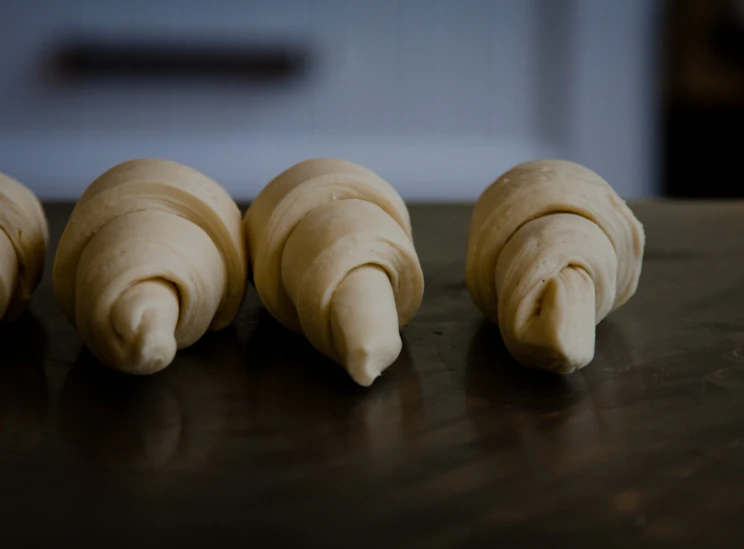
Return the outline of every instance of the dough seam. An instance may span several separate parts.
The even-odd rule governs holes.
[[[150,212],[158,208],[144,207],[143,208],[133,209],[110,218],[106,223],[87,235],[83,242],[83,250],[90,242],[107,224],[112,223],[125,216],[137,213]],[[168,284],[176,286],[176,292],[179,298],[179,307],[182,302],[181,294],[176,284],[162,277],[154,277],[141,280],[136,282],[161,279]],[[177,212],[167,209],[163,209],[162,212],[185,220],[191,222],[189,218]],[[221,296],[220,305],[225,303],[227,296],[227,286],[226,284]],[[215,242],[215,246],[218,250],[223,260],[227,263],[225,256],[219,246]],[[72,289],[73,295],[73,303],[77,298],[76,293],[76,289],[73,285]],[[79,263],[75,267],[73,275],[76,279]],[[200,227],[207,235],[211,240],[211,235],[206,231]],[[19,257],[19,271],[21,271],[21,262]],[[179,323],[181,314],[179,309]]]
[[[172,281],[162,276],[155,276],[135,280],[123,290],[121,295],[123,295],[129,290],[139,284],[146,282],[161,282],[171,287],[176,295],[178,300],[179,314],[177,326],[180,324],[183,314],[182,309],[182,297],[180,289],[178,285]],[[108,320],[112,333],[114,333],[120,341],[125,340],[121,333],[117,330],[113,322],[113,318],[109,315]]]
[[[10,290],[12,291],[9,297],[9,302],[19,299],[24,300],[29,297],[32,291],[26,292],[24,283],[25,279],[26,269],[22,254],[21,255],[14,241],[8,233],[7,230],[0,225],[0,229],[10,243],[16,256],[17,267],[18,273],[16,279],[16,286]],[[20,297],[17,292],[22,289]],[[20,228],[17,232],[21,233]]]
[[[503,243],[502,250],[524,226],[543,217],[560,214],[569,215],[575,215],[583,218],[597,225],[607,237],[613,247],[613,249],[617,254],[617,248],[612,238],[596,219],[593,218],[576,211],[562,210],[558,210],[556,211],[550,211],[547,213],[540,213],[520,224],[509,236]],[[496,258],[497,262],[502,251],[500,251]]]
[[[545,284],[548,280],[553,278],[559,274],[564,270],[569,268],[581,271],[586,274],[589,278],[593,280],[592,275],[582,266],[575,263],[569,262],[547,275],[526,291],[525,294],[529,295],[541,286]],[[535,306],[535,308],[529,318],[531,320],[535,317],[539,317],[542,311],[543,297],[542,294]],[[529,330],[529,323],[525,323],[518,335],[520,337]],[[595,312],[596,310],[596,302],[595,304]]]

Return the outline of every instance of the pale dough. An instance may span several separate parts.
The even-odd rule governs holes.
[[[208,330],[219,330],[232,322],[242,302],[247,275],[247,263],[240,211],[228,194],[215,182],[192,168],[167,160],[141,159],[122,163],[107,171],[91,184],[78,202],[60,241],[53,270],[55,293],[65,314],[77,327],[85,344],[100,361],[113,368],[132,374],[148,374],[161,370],[171,363],[177,350],[193,344]]]
[[[642,226],[625,203],[603,179],[589,169],[570,162],[558,160],[539,160],[518,165],[504,174],[483,192],[476,205],[470,227],[466,271],[467,286],[476,305],[494,322],[498,324],[506,346],[515,358],[524,365],[565,373],[569,373],[588,364],[594,356],[595,326],[610,312],[625,303],[635,292],[640,276],[645,237]]]
[[[25,308],[43,273],[48,237],[48,224],[42,207],[36,196],[26,187],[12,178],[0,173],[0,320],[6,322],[15,319]]]
[[[413,317],[421,304],[424,284],[422,271],[413,245],[409,215],[402,199],[390,185],[371,171],[354,163],[338,159],[314,159],[302,162],[281,173],[264,188],[248,210],[244,221],[256,289],[268,311],[286,327],[305,336],[316,349],[343,366],[357,383],[367,387],[398,357],[402,345],[399,328]]]

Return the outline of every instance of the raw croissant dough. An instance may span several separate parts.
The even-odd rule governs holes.
[[[232,322],[241,304],[245,288],[247,264],[240,212],[232,199],[217,183],[195,170],[175,162],[143,158],[122,163],[104,173],[88,187],[76,206],[58,247],[53,273],[55,292],[65,314],[75,324],[92,353],[107,366],[134,374],[148,374],[161,370],[171,363],[177,350],[193,344],[208,330],[219,330]]]
[[[15,319],[24,309],[42,276],[48,239],[48,225],[41,204],[33,193],[18,181],[0,173],[0,320],[7,321]]]
[[[314,347],[343,366],[357,383],[366,387],[398,357],[402,346],[399,327],[408,322],[419,308],[423,294],[423,276],[412,240],[409,215],[401,198],[389,184],[364,167],[339,159],[315,159],[299,163],[279,175],[260,193],[247,212],[245,222],[256,289],[269,312],[287,328],[305,335]]]
[[[569,373],[588,364],[594,356],[595,326],[610,312],[625,303],[635,292],[640,275],[644,243],[643,227],[623,201],[605,181],[589,169],[570,162],[557,160],[539,160],[519,165],[504,174],[483,193],[476,204],[470,227],[466,272],[467,285],[476,304],[491,320],[499,325],[505,344],[514,357],[524,365],[565,373]]]

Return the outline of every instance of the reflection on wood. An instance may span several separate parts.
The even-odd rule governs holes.
[[[649,253],[637,295],[598,326],[595,360],[584,370],[567,378],[521,368],[506,352],[497,328],[484,321],[463,287],[463,247],[471,209],[452,205],[411,208],[428,290],[419,315],[403,330],[404,354],[371,389],[359,388],[342,369],[317,354],[302,338],[288,333],[262,310],[252,289],[234,329],[210,336],[181,354],[171,368],[150,378],[129,378],[108,371],[80,351],[80,342],[55,305],[48,277],[31,305],[43,335],[21,322],[3,341],[11,362],[0,365],[0,419],[34,436],[21,452],[0,454],[1,546],[44,546],[62,539],[94,546],[123,545],[134,536],[191,545],[303,546],[340,548],[421,547],[659,547],[673,544],[676,549],[741,546],[744,478],[744,402],[742,398],[744,331],[741,294],[744,287],[744,209],[741,204],[655,203],[635,208],[648,231]],[[70,211],[69,206],[49,206],[50,222],[57,235]],[[49,345],[30,345],[28,341],[42,341],[46,331]]]

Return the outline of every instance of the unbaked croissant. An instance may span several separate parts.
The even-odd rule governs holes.
[[[368,386],[398,357],[402,347],[399,328],[410,320],[419,308],[423,294],[423,274],[413,245],[409,214],[402,199],[388,183],[366,168],[341,159],[315,159],[302,162],[281,173],[264,188],[246,213],[245,223],[255,286],[267,310],[287,328],[304,335],[316,349],[343,366],[358,384]]]
[[[567,161],[555,160],[539,160],[518,165],[501,176],[480,196],[472,216],[468,245],[466,275],[467,285],[474,301],[489,319],[498,324],[506,346],[514,357],[524,365],[568,374],[587,365],[594,356],[595,327],[608,313],[625,303],[635,292],[640,275],[645,236],[642,226],[625,203],[603,179],[589,169]]]
[[[77,204],[60,241],[53,270],[55,292],[65,314],[75,324],[88,348],[104,364],[128,373],[147,374],[161,370],[171,363],[177,350],[193,344],[208,330],[219,330],[232,322],[241,304],[245,289],[247,263],[239,209],[226,192],[215,182],[192,168],[170,161],[142,158],[122,163],[107,171],[89,186]]]
[[[26,187],[12,178],[0,173],[0,320],[7,321],[15,319],[24,309],[42,276],[48,239],[48,224],[42,207],[36,196]]]

